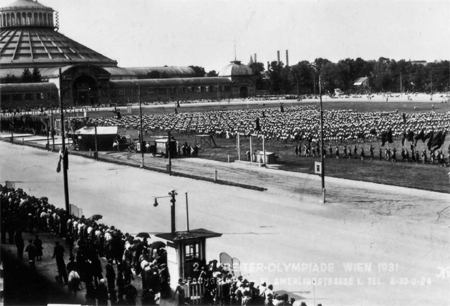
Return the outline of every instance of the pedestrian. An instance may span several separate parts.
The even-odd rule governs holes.
[[[365,154],[364,149],[365,148],[361,147],[361,153],[360,154],[361,160],[364,160]]]
[[[101,278],[103,279],[100,279],[97,289],[97,295],[98,305],[108,305],[108,290],[105,284],[105,279]]]
[[[36,254],[36,258],[38,261],[42,261],[43,250],[42,241],[39,237],[39,235],[36,235],[35,238],[34,243],[33,241],[35,248]]]
[[[68,286],[69,294],[73,293],[74,298],[76,297],[77,293],[80,289],[80,276],[76,270],[77,269],[72,269],[74,270],[71,270],[68,276]]]
[[[174,296],[178,294],[178,305],[186,305],[185,298],[185,294],[184,283],[182,278],[179,278],[178,283],[178,284],[174,293],[173,299],[176,297]]]
[[[55,244],[54,253],[52,257],[52,259],[56,259],[57,267],[59,276],[59,280],[65,284],[68,284],[68,277],[64,260],[64,253],[65,251],[63,247],[61,246],[59,241],[56,241]]]
[[[18,258],[21,259],[23,258],[24,246],[24,241],[22,236],[22,232],[21,231],[17,231],[15,234],[14,239],[17,249],[18,254]]]
[[[339,148],[340,147],[336,146],[335,151],[336,159],[339,159]]]
[[[295,147],[295,155],[298,156],[299,154],[299,148],[298,143]]]
[[[137,290],[130,282],[124,287],[125,295],[125,300],[128,306],[129,305],[136,305],[136,298],[138,294]]]
[[[31,239],[28,240],[29,243],[25,249],[25,250],[28,254],[28,257],[30,266],[34,267],[35,265],[36,249],[33,243],[33,240]]]

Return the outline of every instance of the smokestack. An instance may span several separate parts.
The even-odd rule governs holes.
[[[268,60],[267,62],[267,70],[271,69],[270,68],[270,64]]]
[[[286,50],[286,66],[289,66],[289,61],[288,50]]]
[[[254,61],[256,64],[257,60],[257,55],[255,52],[254,57]]]
[[[280,62],[280,52],[278,49],[277,53],[278,65]]]

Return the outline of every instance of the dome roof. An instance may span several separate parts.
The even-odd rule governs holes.
[[[227,65],[221,69],[218,75],[219,76],[249,76],[253,75],[253,72],[251,68],[246,65],[242,64],[240,61],[234,60],[236,61],[232,61]]]
[[[3,69],[10,68],[51,67],[64,66],[76,64],[90,64],[107,67],[117,66],[117,62],[102,55],[50,28],[29,27],[23,28],[18,27],[13,30],[6,29],[2,29],[0,35],[0,65]]]
[[[7,6],[0,8],[1,11],[6,10],[10,10],[27,9],[31,9],[35,10],[37,9],[52,10],[52,9],[43,5],[36,1],[30,0],[17,0]]]
[[[57,13],[51,8],[45,6],[36,1],[30,0],[17,0],[7,6],[0,9],[0,23],[1,27],[0,38],[0,63],[1,69],[25,68],[45,68],[66,66],[76,64],[91,64],[100,66],[111,67],[117,66],[117,62],[106,57],[74,41],[55,30],[58,26],[58,20]]]

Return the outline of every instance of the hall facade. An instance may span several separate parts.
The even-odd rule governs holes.
[[[217,77],[196,77],[193,68],[174,66],[136,67],[126,68],[117,66],[117,62],[61,34],[57,20],[57,12],[34,0],[17,0],[10,5],[0,9],[0,84],[2,109],[18,108],[57,107],[60,88],[65,107],[92,105],[124,105],[137,102],[176,101],[202,99],[214,100],[253,96],[255,92],[255,79],[251,69],[237,60],[232,61],[221,69]],[[20,83],[21,76],[25,68],[31,70],[38,69],[43,83]],[[150,74],[157,71],[166,78],[153,79],[149,78]],[[9,83],[14,79],[19,82]]]

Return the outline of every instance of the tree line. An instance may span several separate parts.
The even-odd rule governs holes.
[[[19,77],[15,77],[15,75],[10,75],[8,74],[2,82],[3,83],[31,83],[42,82],[42,78],[40,72],[37,68],[34,68],[32,72],[27,68],[25,68],[22,73],[23,74]]]
[[[345,92],[355,92],[359,90],[352,85],[359,77],[368,77],[368,86],[363,91],[374,92],[436,92],[449,91],[450,81],[449,82],[450,66],[450,61],[437,61],[429,63],[420,63],[409,61],[403,59],[398,61],[388,58],[380,57],[377,61],[373,60],[367,61],[361,58],[353,59],[348,58],[334,63],[326,59],[318,58],[312,62],[301,61],[291,66],[285,66],[283,62],[272,61],[265,70],[264,64],[257,62],[250,65],[256,76],[256,84],[257,90],[264,90],[276,94],[319,94],[319,74],[321,77],[322,93],[334,93],[334,88],[339,88]]]
[[[353,59],[348,58],[335,63],[323,58],[316,58],[313,62],[301,61],[291,66],[285,66],[283,62],[272,61],[267,68],[260,62],[255,62],[249,65],[252,69],[256,79],[256,89],[274,94],[319,94],[319,75],[321,76],[322,92],[333,94],[336,87],[345,92],[358,92],[357,88],[353,85],[356,79],[363,77],[368,77],[368,87],[364,87],[364,92],[437,92],[450,91],[450,61],[438,61],[427,63],[420,63],[402,59],[398,61],[381,56],[377,61],[373,60],[365,60],[361,58]],[[42,78],[38,69],[34,68],[32,72],[26,67],[22,73],[21,77],[7,75],[2,83],[23,83],[42,82]],[[204,68],[199,66],[188,66],[195,71],[195,77],[214,77],[219,74],[214,70],[206,72]],[[156,79],[169,77],[165,72],[151,71],[145,77]]]

